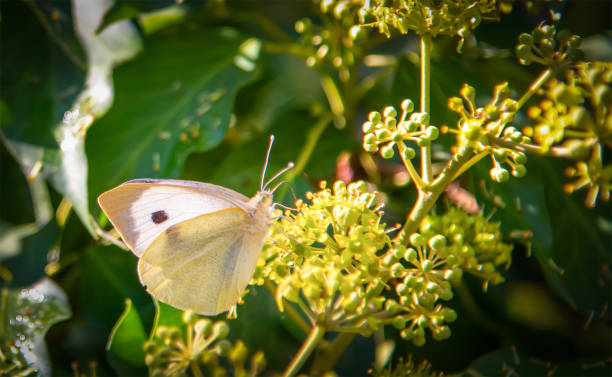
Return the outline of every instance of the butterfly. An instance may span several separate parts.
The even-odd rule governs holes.
[[[253,273],[267,233],[272,223],[273,193],[277,186],[273,190],[266,189],[270,182],[294,166],[291,162],[264,185],[264,179],[274,138],[271,135],[261,180],[260,191],[252,198],[218,185],[193,181],[165,179],[137,179],[129,181],[101,194],[98,198],[98,203],[129,249],[138,257],[138,275],[141,282],[154,298],[177,308],[207,315],[215,315],[233,308],[239,300]]]

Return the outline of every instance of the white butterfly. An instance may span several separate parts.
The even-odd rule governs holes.
[[[266,190],[263,182],[273,140],[271,136],[262,176],[260,191],[251,199],[237,192],[217,185],[192,181],[163,179],[137,179],[126,182],[98,196],[99,204],[126,244],[139,259],[138,272],[140,280],[150,294],[158,300],[183,310],[191,310],[200,314],[213,315],[229,310],[236,304],[252,276],[266,235],[271,224],[273,205],[272,198],[273,190]],[[274,176],[271,181],[292,167],[292,163]]]

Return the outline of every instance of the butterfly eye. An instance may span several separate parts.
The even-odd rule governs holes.
[[[166,212],[162,210],[158,210],[160,211],[153,212],[151,215],[151,219],[153,223],[158,224],[162,223],[167,220],[169,218]]]

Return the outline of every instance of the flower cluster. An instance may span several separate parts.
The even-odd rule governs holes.
[[[155,336],[144,344],[145,362],[149,369],[151,376],[184,376],[188,367],[197,376],[205,375],[224,376],[231,374],[242,377],[255,376],[265,369],[265,360],[263,352],[259,351],[251,357],[249,369],[244,366],[248,356],[248,350],[242,341],[237,341],[234,345],[226,338],[229,333],[229,327],[223,320],[213,323],[210,319],[200,318],[194,313],[188,311],[183,314],[183,321],[186,325],[186,335],[176,326],[160,326],[156,329]],[[221,357],[227,359],[232,368],[230,374],[226,368],[226,363],[219,362]],[[202,371],[202,367],[209,372],[204,374]]]
[[[390,362],[387,367],[379,371],[371,370],[370,373],[376,377],[402,377],[406,376],[431,377],[441,377],[445,375],[441,372],[436,372],[432,370],[432,366],[425,360],[417,365],[412,359],[410,355],[407,360],[400,358],[394,367]]]
[[[550,67],[557,67],[568,60],[574,60],[579,56],[580,52],[577,48],[580,46],[581,40],[579,36],[573,35],[567,30],[562,30],[557,33],[556,28],[550,25],[541,25],[536,28],[530,33],[524,33],[519,36],[519,43],[516,47],[516,52],[521,64],[528,65],[534,62]]]
[[[421,231],[409,237],[413,247],[392,244],[381,218],[381,213],[372,208],[376,203],[376,193],[366,193],[366,184],[362,182],[347,184],[340,181],[335,183],[332,192],[323,182],[320,191],[307,194],[310,204],[298,201],[296,212],[287,211],[278,229],[273,228],[269,236],[274,245],[266,248],[260,259],[252,283],[262,284],[266,278],[275,284],[278,306],[283,309],[285,300],[298,306],[313,323],[330,331],[359,333],[368,336],[384,325],[390,324],[399,330],[402,337],[410,340],[416,345],[424,345],[427,328],[438,341],[450,337],[450,329],[446,324],[455,320],[457,315],[455,311],[442,305],[439,300],[450,300],[453,296],[451,283],[461,280],[463,270],[476,274],[486,282],[500,283],[503,279],[495,267],[501,264],[509,264],[511,247],[502,243],[498,225],[490,224],[481,216],[472,216],[456,209],[441,217],[427,217]]]
[[[527,113],[535,125],[525,128],[525,133],[531,135],[536,143],[549,152],[553,147],[559,153],[578,161],[574,167],[569,168],[566,173],[576,181],[566,184],[565,190],[570,193],[585,187],[588,188],[586,204],[591,207],[595,205],[598,196],[605,200],[609,199],[612,188],[612,165],[604,166],[604,152],[612,147],[612,63],[595,62],[597,63],[582,63],[565,72],[565,80],[550,80],[544,93],[545,97],[537,106],[532,106]]]
[[[373,0],[364,2],[363,7],[359,10],[360,20],[363,25],[378,28],[379,32],[389,37],[391,28],[405,34],[411,30],[420,35],[428,34],[434,37],[441,34],[452,36],[456,35],[460,37],[459,50],[463,42],[480,23],[484,17],[497,17],[500,11],[507,13],[511,11],[511,0],[496,1],[492,0],[425,0],[421,1],[411,0]]]
[[[459,114],[460,118],[457,125],[457,130],[443,128],[442,132],[456,132],[459,148],[469,147],[477,152],[489,153],[494,167],[490,171],[491,178],[498,182],[503,182],[509,179],[510,173],[516,177],[523,177],[526,173],[525,164],[527,160],[525,153],[516,150],[515,146],[520,143],[531,143],[529,137],[524,136],[522,132],[507,124],[513,120],[518,109],[516,101],[510,98],[508,83],[504,82],[495,87],[492,100],[485,107],[477,107],[475,103],[475,88],[465,83],[460,90],[461,97],[451,97],[448,101],[449,109]],[[509,166],[510,172],[506,169],[503,165]]]
[[[365,52],[363,44],[367,31],[355,26],[359,5],[359,1],[343,0],[315,0],[319,3],[322,16],[323,26],[315,25],[310,19],[306,18],[296,21],[295,30],[302,35],[302,45],[308,52],[306,63],[310,66],[315,66],[324,63],[331,63],[338,71],[341,81],[349,81],[351,68]]]
[[[375,152],[380,149],[380,153],[383,158],[390,159],[394,154],[394,147],[397,145],[403,159],[409,160],[415,157],[415,150],[407,146],[402,142],[410,140],[416,143],[420,147],[429,146],[433,140],[437,139],[439,135],[439,129],[435,126],[429,125],[429,113],[413,112],[414,108],[413,102],[406,98],[401,104],[402,113],[398,122],[397,111],[393,106],[389,106],[383,109],[382,114],[376,111],[370,113],[368,119],[363,125],[364,138],[363,139],[363,147],[368,152]]]

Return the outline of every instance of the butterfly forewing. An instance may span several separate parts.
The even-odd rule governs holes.
[[[177,224],[201,215],[210,213],[229,208],[238,208],[248,212],[248,198],[234,191],[216,185],[190,181],[170,180],[156,180],[148,179],[129,181],[100,195],[98,201],[100,205],[127,245],[137,256],[141,256],[157,236],[167,229]]]
[[[139,277],[150,293],[159,300],[184,310],[192,310],[201,314],[212,315],[225,311],[235,305],[251,276],[261,249],[265,233],[253,225],[253,217],[240,209],[233,208],[202,215],[172,226],[158,236],[143,254],[138,265]]]

